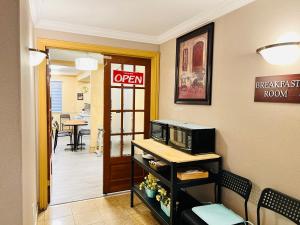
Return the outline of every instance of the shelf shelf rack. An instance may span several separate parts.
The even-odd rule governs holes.
[[[131,207],[134,207],[133,202],[134,194],[141,199],[159,221],[161,224],[170,225],[175,225],[178,217],[176,206],[176,203],[178,199],[178,193],[184,188],[205,184],[216,183],[217,179],[217,175],[220,171],[222,167],[222,157],[214,153],[195,155],[190,155],[177,150],[171,147],[157,142],[152,139],[145,139],[143,140],[136,140],[132,141],[131,150],[131,194],[130,203]],[[170,190],[171,205],[170,206],[170,218],[164,214],[160,207],[159,203],[154,199],[148,198],[143,191],[140,191],[134,180],[134,165],[135,163],[151,174],[158,178],[163,185],[167,186]],[[193,167],[201,168],[210,163],[217,163],[217,171],[214,173],[210,173],[209,177],[204,179],[182,180],[178,180],[177,175],[178,169]],[[137,148],[152,155],[156,158],[164,162],[169,166],[170,170],[168,174],[158,172],[149,166],[148,160],[143,159],[141,154],[135,154],[135,149]],[[220,187],[218,184],[217,189],[217,196],[216,201],[221,202],[221,194]]]

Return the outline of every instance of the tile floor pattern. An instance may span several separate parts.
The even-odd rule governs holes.
[[[97,157],[96,153],[91,153],[87,150],[74,152],[65,150],[69,141],[69,137],[59,137],[55,155],[53,153],[52,164],[51,203],[52,205],[93,198],[102,196],[103,190],[103,157]],[[89,137],[84,135],[83,142],[87,144],[86,150],[88,149]]]
[[[38,225],[160,225],[151,214],[150,210],[139,200],[135,196],[135,207],[131,209],[129,201],[130,197],[129,193],[105,197],[88,200],[58,205],[49,207],[45,212],[40,213],[38,220]]]

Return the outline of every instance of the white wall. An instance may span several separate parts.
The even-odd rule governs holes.
[[[212,102],[212,106],[202,106],[180,105],[174,104],[175,61],[176,40],[170,40],[160,46],[161,55],[160,102],[159,115],[161,119],[169,119],[182,120],[217,127],[217,152],[224,157],[224,167],[253,181],[254,187],[250,202],[250,217],[252,221],[256,222],[256,202],[262,189],[266,187],[272,187],[300,199],[300,181],[299,177],[300,171],[300,153],[299,149],[300,133],[300,104],[254,103],[254,82],[256,76],[262,76],[300,73],[300,61],[293,65],[287,66],[278,66],[270,65],[254,52],[258,47],[275,43],[280,35],[293,31],[300,35],[300,0],[258,0],[253,3],[216,20],[215,27]],[[225,191],[224,203],[243,215],[242,202],[235,196]],[[268,214],[264,220],[264,225],[284,225],[291,224],[280,216]]]

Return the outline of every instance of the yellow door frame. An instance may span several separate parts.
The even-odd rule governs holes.
[[[151,59],[151,108],[150,116],[151,120],[158,118],[158,107],[159,85],[159,52],[130,49],[113,47],[90,44],[79,43],[60,40],[44,39],[38,39],[37,41],[38,49],[42,50],[46,50],[46,48],[57,48],[62,49],[84,51],[115,55],[127,56]],[[38,153],[39,181],[39,209],[42,210],[46,209],[48,205],[48,186],[49,182],[47,176],[48,171],[47,148],[47,128],[46,85],[46,60],[39,65],[37,74],[38,86],[38,128],[39,132],[38,139],[38,147],[39,155]]]

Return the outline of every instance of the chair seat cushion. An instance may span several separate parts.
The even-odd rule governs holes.
[[[79,131],[79,135],[90,135],[90,129],[82,129]]]
[[[244,219],[235,213],[231,210],[225,207],[224,205],[220,204],[211,204],[209,205],[199,206],[192,208],[192,211],[199,217],[209,225],[229,225],[238,224],[244,222]]]
[[[192,209],[186,209],[188,210],[184,210],[181,214],[181,218],[180,225],[207,225],[207,223],[206,223],[193,212]]]
[[[68,136],[72,135],[72,133],[68,131],[59,131],[58,133],[58,137],[61,137]]]

